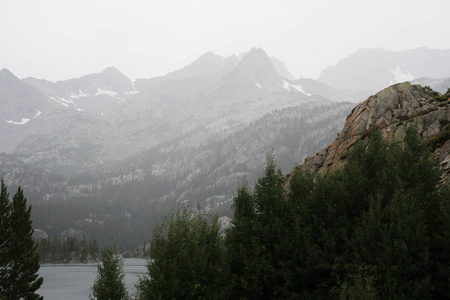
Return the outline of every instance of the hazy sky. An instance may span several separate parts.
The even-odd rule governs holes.
[[[355,52],[359,48],[381,48],[397,51],[425,46],[434,49],[450,49],[450,0],[405,1],[393,0],[315,1],[213,0],[162,0],[158,1],[146,0],[90,0],[65,1],[13,0],[0,0],[0,69],[7,68],[20,78],[31,76],[55,81],[99,72],[109,66],[114,66],[131,78],[147,78],[162,75],[186,65],[208,51],[224,56],[242,53],[254,46],[263,48],[269,54],[281,59],[296,78],[300,76],[316,78],[324,68]]]

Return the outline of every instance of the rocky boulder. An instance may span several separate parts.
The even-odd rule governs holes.
[[[318,172],[323,173],[337,168],[345,164],[345,153],[349,150],[359,141],[366,142],[369,135],[376,127],[380,128],[385,139],[401,143],[405,136],[406,128],[410,126],[416,126],[420,135],[427,140],[430,146],[437,156],[446,178],[450,177],[450,94],[441,95],[427,87],[423,87],[419,85],[412,85],[408,82],[393,85],[377,93],[355,107],[347,117],[344,127],[334,142],[313,156],[306,158],[303,164],[296,167],[313,173]],[[290,173],[286,178],[290,179]]]

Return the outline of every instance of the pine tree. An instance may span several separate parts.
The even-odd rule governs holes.
[[[255,220],[257,214],[255,201],[246,181],[243,181],[237,191],[237,195],[234,197],[233,202],[234,217],[232,221],[232,227],[227,230],[226,235],[227,258],[228,262],[230,275],[229,287],[229,291],[231,298],[238,298],[247,295],[247,286],[249,286],[249,280],[247,275],[250,271],[245,264],[253,258],[255,247],[253,247],[256,239]]]
[[[3,178],[1,180],[0,205],[0,296],[4,294],[4,289],[3,287],[7,286],[7,280],[8,250],[10,246],[10,236],[11,228],[9,222],[10,218],[11,206],[9,200],[9,195],[5,184]]]
[[[23,190],[19,187],[17,192],[13,198],[9,220],[10,234],[10,243],[7,252],[8,257],[6,265],[6,280],[2,286],[2,292],[5,299],[42,299],[44,298],[35,293],[43,283],[43,278],[38,276],[38,272],[40,267],[38,254],[36,250],[37,246],[32,237],[33,230],[31,218],[31,206],[27,206],[27,200],[23,195]],[[3,194],[3,185],[2,186],[2,196]]]
[[[227,232],[227,245],[231,276],[231,284],[230,291],[232,298],[260,299],[265,297],[274,298],[280,297],[280,289],[284,288],[285,282],[281,267],[286,255],[283,239],[287,233],[287,215],[288,209],[283,186],[285,180],[281,172],[277,167],[273,156],[267,156],[267,164],[264,173],[258,180],[252,193],[248,190],[246,182],[238,189],[238,193],[234,200],[233,206],[235,215],[233,221],[233,226]]]
[[[124,282],[123,261],[121,257],[117,253],[116,245],[106,248],[102,253],[102,264],[98,264],[97,277],[92,288],[92,295],[90,295],[90,299],[105,300],[121,300],[130,299]]]
[[[164,218],[153,231],[150,250],[147,276],[143,276],[136,285],[137,299],[221,299],[223,295],[223,289],[226,283],[226,269],[224,265],[224,252],[216,216],[211,220],[210,216],[197,210],[188,209],[184,207],[176,210]]]

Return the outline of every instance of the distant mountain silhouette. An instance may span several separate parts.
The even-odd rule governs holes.
[[[360,49],[355,53],[340,61],[335,66],[330,66],[323,70],[318,80],[332,87],[343,90],[362,91],[366,90],[374,92],[393,84],[411,80],[422,77],[442,78],[446,77],[450,77],[450,50],[436,50],[424,48],[418,48],[416,49],[398,52],[389,51],[381,49]]]

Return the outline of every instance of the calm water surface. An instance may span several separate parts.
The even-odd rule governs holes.
[[[89,290],[92,286],[95,280],[97,272],[97,263],[92,263],[88,264],[41,264],[39,275],[44,278],[44,283],[38,291],[39,294],[43,296],[45,300],[58,300],[62,299],[69,300],[80,300],[88,299],[89,294]],[[134,293],[134,285],[137,281],[139,276],[146,273],[146,260],[140,259],[124,259],[124,266],[125,280],[127,288],[130,293]]]

